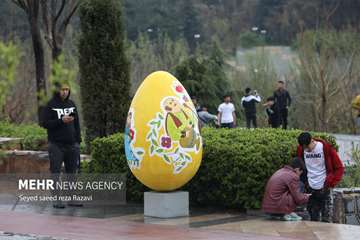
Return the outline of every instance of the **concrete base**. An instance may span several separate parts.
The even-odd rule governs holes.
[[[189,193],[184,191],[179,191],[175,192],[144,192],[144,216],[152,217],[165,218],[169,218],[189,216]]]

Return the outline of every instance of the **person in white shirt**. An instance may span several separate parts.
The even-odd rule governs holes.
[[[337,153],[335,148],[329,143],[321,139],[311,137],[313,136],[308,132],[303,132],[298,137],[298,144],[297,155],[302,158],[305,164],[304,174],[302,176],[302,180],[305,184],[305,187],[308,192],[312,194],[309,200],[307,208],[312,221],[316,221],[331,222],[331,215],[328,207],[331,205],[330,193],[330,189],[335,187],[341,180],[344,172],[344,166]]]
[[[231,98],[229,95],[225,95],[224,98],[224,102],[218,106],[218,123],[221,127],[226,128],[232,128],[236,127],[236,121],[235,108],[233,104],[232,102],[231,104]]]

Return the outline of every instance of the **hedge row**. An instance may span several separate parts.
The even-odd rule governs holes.
[[[128,167],[124,149],[123,134],[115,134],[108,137],[98,138],[92,141],[91,146],[91,162],[83,168],[83,172],[96,173],[126,173],[127,183],[126,181],[127,196],[128,201],[141,201],[143,197],[143,193],[147,188],[139,182],[132,174]]]
[[[8,122],[0,122],[0,137],[20,138],[20,146],[22,150],[47,151],[47,131],[43,128],[38,125],[34,124],[12,124]],[[86,148],[85,143],[83,140],[80,145],[80,150],[82,154],[86,154]]]
[[[12,124],[8,122],[0,122],[0,137],[4,137],[21,138],[20,142],[21,146],[22,149],[31,150],[39,150],[43,149],[47,142],[47,139],[46,130],[34,124],[19,124],[21,125]]]
[[[190,192],[190,199],[193,204],[228,207],[244,209],[259,208],[261,201],[265,185],[269,177],[280,167],[285,164],[296,151],[297,143],[297,137],[301,132],[297,130],[265,129],[247,130],[249,129],[219,129],[207,128],[202,130],[202,134],[204,141],[204,153],[202,163],[198,172],[190,182],[182,188]],[[88,171],[96,173],[127,173],[127,196],[129,201],[141,201],[143,193],[146,188],[139,182],[135,178],[131,173],[128,167],[124,153],[123,140],[122,134],[116,134],[109,137],[95,139],[92,143],[92,160],[88,167]],[[334,137],[328,135],[323,133],[313,133],[314,136],[323,138],[337,147]]]

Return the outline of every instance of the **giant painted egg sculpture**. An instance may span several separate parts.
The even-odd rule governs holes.
[[[132,172],[138,180],[151,189],[158,191],[170,191],[179,188],[189,181],[195,174],[200,166],[202,155],[202,139],[199,131],[197,114],[194,106],[188,94],[183,86],[174,76],[167,72],[163,71],[158,71],[149,75],[143,82],[138,89],[132,101],[128,114],[125,130],[125,136],[124,140],[126,157],[130,168]]]

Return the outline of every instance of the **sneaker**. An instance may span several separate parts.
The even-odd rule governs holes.
[[[286,214],[283,219],[286,221],[301,221],[302,219],[303,218],[299,216],[295,213],[289,213],[291,214]]]
[[[303,218],[294,212],[293,212],[289,214],[291,215],[291,216],[299,221],[303,220],[301,219]]]

